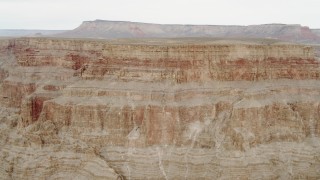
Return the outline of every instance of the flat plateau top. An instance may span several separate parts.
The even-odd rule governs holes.
[[[162,38],[134,39],[118,39],[110,41],[110,42],[124,44],[130,43],[128,44],[160,44],[158,45],[167,44],[200,44],[198,45],[204,44],[202,45],[211,44],[248,44],[261,45],[282,44],[293,44],[295,43],[282,42],[275,39],[252,39],[246,38],[248,39],[242,39],[214,38],[206,38],[202,37],[204,38]]]
[[[110,40],[106,39],[102,39],[80,38],[67,38],[45,37],[23,37],[19,38],[11,37],[0,37],[0,40],[17,39],[23,39],[46,40],[57,40],[82,41],[94,42],[94,41],[107,43],[114,44],[128,44],[151,45],[184,45],[188,44],[197,45],[221,45],[236,44],[259,45],[289,45],[287,44],[294,45],[299,43],[286,42],[275,39],[270,39],[248,38],[209,38],[205,37],[189,38],[134,38],[114,39]]]

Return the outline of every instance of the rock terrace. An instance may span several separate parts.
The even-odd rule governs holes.
[[[95,40],[45,38],[0,39],[0,175],[4,179],[181,179],[320,179],[320,60],[316,57],[312,47],[302,45],[259,40],[241,41],[210,39],[148,39],[140,40],[128,39],[107,41]]]

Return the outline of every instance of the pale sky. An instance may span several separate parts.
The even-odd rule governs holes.
[[[95,20],[95,19],[128,21],[154,23],[169,24],[198,24],[221,25],[245,25],[275,23],[294,24],[299,24],[313,28],[320,28],[320,0],[0,0],[0,29],[73,29],[80,25],[82,21]]]

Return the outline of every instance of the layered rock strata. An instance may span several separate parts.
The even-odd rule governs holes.
[[[61,179],[218,179],[320,179],[320,60],[314,56],[313,48],[302,45],[283,43],[266,43],[236,41],[214,41],[171,39],[130,40],[112,41],[38,38],[20,38],[0,40],[0,146],[0,173],[3,179]]]

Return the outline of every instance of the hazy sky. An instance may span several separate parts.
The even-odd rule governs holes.
[[[320,28],[320,0],[0,0],[0,29],[73,29],[80,25],[82,21],[99,19],[108,20],[115,20],[169,24],[200,24],[223,25],[243,25],[273,23],[300,24],[314,28]]]

